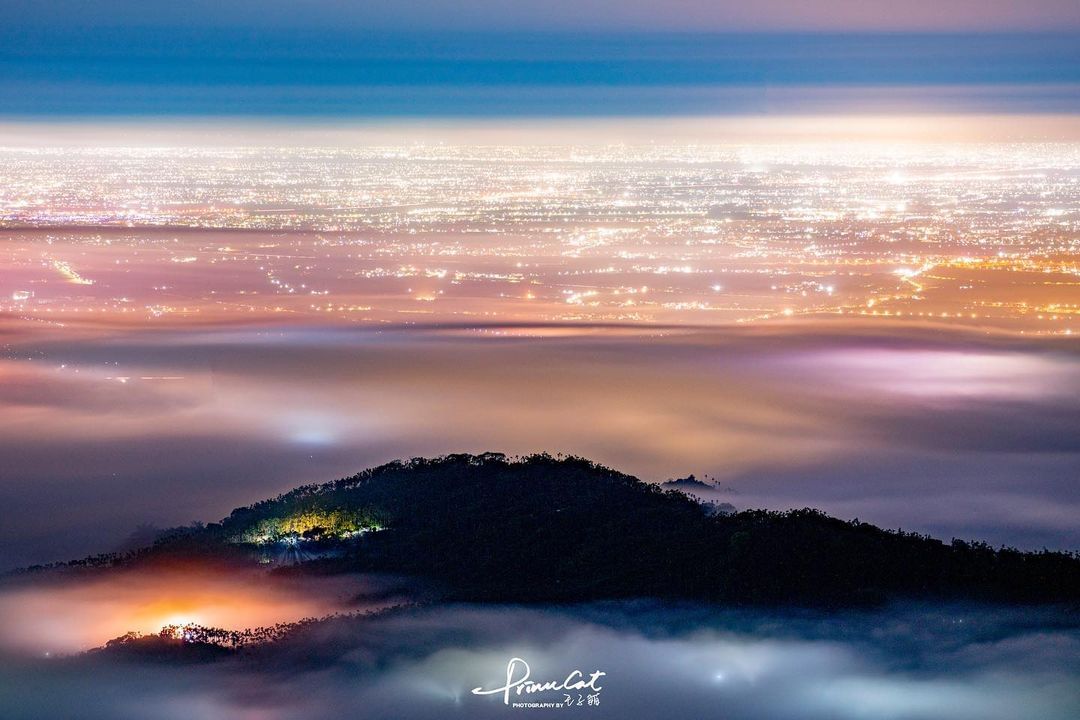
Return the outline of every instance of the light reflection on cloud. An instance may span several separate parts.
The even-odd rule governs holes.
[[[335,418],[310,413],[298,412],[291,412],[286,408],[282,413],[282,424],[286,440],[302,445],[322,446],[334,444],[338,439],[338,433],[335,429]]]
[[[1008,352],[987,352],[976,350],[869,349],[847,350],[817,352],[786,360],[790,365],[840,384],[863,388],[870,391],[924,398],[1016,399],[1045,397],[1056,392],[1063,381],[1067,383],[1075,371],[1069,363],[1043,356]]]
[[[0,635],[0,651],[58,655],[84,651],[130,631],[153,635],[166,625],[194,624],[232,629],[243,629],[325,615],[347,609],[358,609],[349,600],[363,589],[373,587],[373,580],[359,581],[352,577],[308,578],[302,583],[272,578],[265,573],[237,567],[141,567],[134,570],[116,570],[79,578],[29,578],[24,582],[9,582],[0,588],[0,615],[3,619],[3,631]]]

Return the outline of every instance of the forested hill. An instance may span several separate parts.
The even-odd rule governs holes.
[[[394,462],[331,483],[301,487],[279,497],[235,510],[220,523],[168,534],[134,558],[141,561],[165,555],[228,552],[292,566],[289,572],[385,571],[426,577],[444,587],[453,598],[483,601],[571,601],[648,596],[729,602],[847,606],[898,597],[940,597],[1022,602],[1074,602],[1080,599],[1080,557],[1059,552],[1028,553],[881,529],[865,523],[843,521],[809,509],[786,512],[755,510],[712,516],[694,499],[582,459],[539,455],[516,459],[492,453]]]

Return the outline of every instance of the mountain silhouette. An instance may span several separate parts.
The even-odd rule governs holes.
[[[151,546],[126,555],[91,558],[80,564],[134,564],[172,558],[228,558],[267,564],[285,573],[387,572],[426,579],[452,599],[499,602],[566,602],[636,597],[666,598],[727,603],[856,606],[900,598],[947,598],[1018,602],[1074,602],[1080,598],[1080,557],[1068,552],[1025,552],[957,540],[945,542],[915,533],[885,530],[863,522],[839,520],[812,509],[785,511],[751,510],[718,514],[683,492],[658,486],[581,458],[538,455],[519,458],[489,453],[392,462],[331,483],[303,486],[271,499],[237,509],[221,522],[167,530]]]

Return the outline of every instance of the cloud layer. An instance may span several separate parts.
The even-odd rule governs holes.
[[[917,606],[849,615],[745,612],[634,603],[556,610],[464,606],[401,611],[370,619],[336,621],[244,658],[205,666],[150,666],[96,661],[7,663],[3,672],[8,716],[28,719],[76,714],[85,718],[192,717],[332,718],[359,713],[372,718],[505,718],[526,711],[505,707],[500,696],[474,696],[473,687],[497,687],[505,681],[506,665],[512,656],[526,659],[536,680],[559,678],[574,669],[603,671],[599,705],[559,710],[595,718],[704,717],[720,713],[727,718],[934,718],[938,720],[1038,717],[1048,720],[1074,717],[1080,706],[1075,677],[1067,661],[1080,650],[1078,629],[1051,613],[952,606],[935,608]],[[530,700],[564,701],[560,692],[530,696]]]

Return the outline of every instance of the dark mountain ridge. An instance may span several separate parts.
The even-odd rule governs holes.
[[[326,484],[302,486],[280,496],[237,509],[219,523],[168,531],[150,547],[124,556],[98,559],[100,564],[127,564],[185,558],[235,558],[281,566],[276,572],[315,573],[378,571],[417,576],[435,582],[452,599],[500,602],[567,602],[636,597],[670,598],[714,602],[841,606],[871,604],[894,598],[947,598],[1015,602],[1076,602],[1080,597],[1080,556],[1066,552],[1026,552],[955,540],[949,543],[914,533],[884,530],[866,523],[840,520],[810,509],[782,512],[755,510],[716,515],[682,492],[661,487],[577,457],[557,458],[544,454],[520,458],[490,453],[393,462]]]

